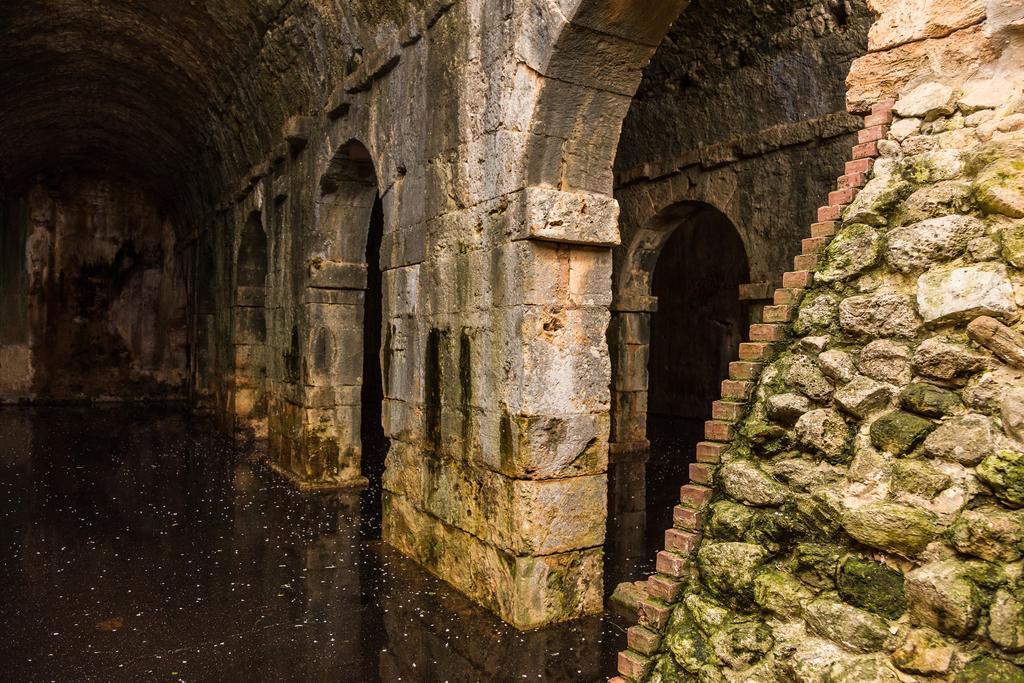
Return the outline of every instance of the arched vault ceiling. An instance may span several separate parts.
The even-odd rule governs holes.
[[[379,31],[402,20],[403,2],[382,11],[379,2],[264,0],[3,0],[0,9],[0,181],[13,185],[40,173],[73,168],[125,174],[158,193],[172,206],[191,210],[215,197],[223,179],[262,159],[287,115],[307,110],[343,72],[354,50],[373,40]]]

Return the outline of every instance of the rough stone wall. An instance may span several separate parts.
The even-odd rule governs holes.
[[[613,315],[610,338],[613,364],[612,449],[626,456],[646,450],[648,317],[656,308],[650,281],[662,248],[672,233],[690,228],[691,206],[709,205],[726,216],[742,240],[751,284],[746,293],[756,317],[765,292],[778,285],[781,272],[799,249],[799,238],[852,146],[859,121],[846,112],[843,81],[852,60],[865,53],[871,16],[864,2],[802,0],[778,3],[693,2],[685,9],[654,56],[626,118],[616,160],[616,198],[621,202],[621,245],[615,249]],[[711,405],[708,400],[698,408],[702,418]]]
[[[0,400],[135,399],[185,398],[186,383],[186,279],[176,244],[174,226],[151,194],[123,180],[94,175],[67,175],[49,183],[40,178],[21,192],[8,194],[3,247],[4,278],[0,346]]]
[[[879,2],[867,56],[854,63],[849,82],[851,109],[862,113],[873,100],[896,99],[874,106],[838,190],[830,195],[796,265],[743,350],[733,380],[728,381],[682,499],[640,609],[640,625],[630,630],[629,649],[619,658],[622,676],[637,680],[917,680],[1006,681],[1023,679],[1021,563],[1024,528],[1020,480],[1024,473],[1024,343],[1020,313],[1024,298],[1021,246],[1024,174],[1019,161],[1024,140],[1021,7],[1006,3]]]

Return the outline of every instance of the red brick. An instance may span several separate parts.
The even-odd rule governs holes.
[[[800,254],[794,257],[794,271],[812,271],[816,268],[818,260],[817,254]]]
[[[715,475],[715,466],[708,463],[690,463],[688,467],[690,474],[690,483],[700,483],[707,486],[710,486]],[[729,424],[727,423],[718,423],[721,424]],[[726,441],[730,439],[722,439]]]
[[[769,306],[765,306],[763,310],[763,320],[767,323],[778,323],[790,321],[793,313],[793,307],[786,305],[773,305]]]
[[[834,221],[839,220],[841,216],[841,206],[823,206],[818,209],[817,214],[817,222]]]
[[[830,192],[828,196],[828,202],[830,206],[845,205],[851,203],[858,193],[858,188],[845,188]]]
[[[777,324],[754,324],[750,326],[750,339],[753,341],[770,341],[774,342],[784,340],[785,336],[785,329],[783,325]]]
[[[649,656],[654,654],[657,650],[661,641],[661,636],[657,633],[645,628],[641,626],[632,626],[627,631],[627,644],[629,648],[641,654]]]
[[[649,595],[670,604],[678,601],[683,587],[681,582],[666,576],[655,574],[648,577],[647,584]]]
[[[846,162],[845,167],[845,174],[867,173],[872,169],[874,160],[870,158],[862,158]]]
[[[890,112],[893,110],[895,103],[895,99],[886,99],[872,105],[871,112],[874,115]]]
[[[861,188],[867,183],[866,173],[854,173],[841,176],[838,180],[837,185],[838,189],[853,188]]]
[[[680,501],[684,506],[696,509],[702,509],[709,499],[712,493],[711,489],[701,486],[692,484],[688,484],[681,487],[680,492]]]
[[[701,538],[700,534],[695,533],[673,528],[665,530],[665,549],[669,551],[684,554],[692,554],[697,548]]]
[[[663,630],[672,612],[672,606],[649,598],[639,602],[639,618],[640,625],[659,631]]]
[[[702,527],[702,512],[678,505],[673,508],[673,525],[677,528],[685,530],[697,531],[701,531]]]
[[[742,419],[745,409],[744,404],[719,400],[712,403],[712,419],[729,422],[736,422]]]
[[[652,660],[640,654],[629,650],[619,652],[617,661],[619,673],[631,680],[637,681],[645,679],[652,666]]]
[[[853,147],[852,154],[854,160],[877,157],[878,153],[878,149],[877,142],[869,142],[867,143],[859,144]]]
[[[803,239],[801,243],[803,254],[816,254],[822,250],[829,242],[828,238],[824,237],[813,237]]]
[[[749,381],[723,380],[721,384],[721,397],[727,399],[734,399],[744,401],[748,399],[753,387],[753,383]],[[767,326],[771,328],[776,326]]]
[[[830,237],[834,235],[838,225],[837,221],[826,221],[811,224],[811,234],[812,238],[821,237]]]
[[[875,124],[858,131],[858,143],[865,143],[877,141],[883,139],[887,132],[887,127],[884,125],[879,125]]]
[[[729,445],[723,443],[703,441],[696,444],[696,458],[698,462],[715,463],[720,462],[722,454],[728,449]],[[730,405],[742,406],[742,404],[727,404]],[[715,402],[721,404],[722,402]]]
[[[780,288],[775,291],[773,304],[778,305],[796,305],[802,298],[806,290],[799,288]]]
[[[761,342],[742,342],[739,346],[739,359],[746,361],[760,361],[765,360],[770,357],[772,350],[772,344]]]
[[[883,126],[892,123],[893,119],[893,115],[891,110],[889,110],[884,112],[876,114],[870,114],[864,118],[864,126],[866,127]]]
[[[615,676],[608,679],[608,683],[630,683],[629,680],[621,676]]]
[[[658,552],[656,559],[656,571],[674,578],[681,579],[685,579],[691,577],[694,573],[693,559],[663,550]]]
[[[731,440],[734,434],[731,423],[713,420],[705,421],[704,434],[706,440],[718,442],[727,442]],[[702,484],[707,482],[698,482]]]
[[[729,368],[729,379],[736,380],[752,380],[757,378],[764,364],[755,362],[743,361],[735,361],[730,363]]]
[[[813,283],[813,273],[808,271],[794,271],[792,272],[787,272],[783,274],[783,287],[792,289],[807,288]]]

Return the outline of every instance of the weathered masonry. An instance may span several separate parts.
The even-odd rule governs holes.
[[[619,668],[628,680],[771,680],[1020,679],[1024,646],[1021,574],[1024,383],[1024,256],[1024,6],[1014,0],[691,0],[430,0],[345,2],[110,0],[11,0],[0,9],[0,397],[3,401],[186,400],[253,447],[268,467],[301,489],[383,486],[384,540],[518,628],[535,628],[603,610],[605,569],[614,581],[646,579],[617,591],[639,613]],[[652,528],[661,553],[647,551]],[[609,526],[619,546],[603,547]]]

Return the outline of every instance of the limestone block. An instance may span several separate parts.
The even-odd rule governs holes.
[[[1019,652],[1024,650],[1024,606],[1015,594],[1005,588],[1000,588],[996,593],[990,609],[990,620],[988,629],[989,637],[999,646],[1008,652]]]
[[[985,367],[985,357],[962,346],[946,341],[940,337],[935,337],[922,342],[915,351],[912,360],[912,367],[920,375],[957,384]]]
[[[1024,551],[1024,513],[1017,511],[1009,511],[997,506],[987,505],[962,512],[951,529],[951,541],[959,552],[988,561],[996,561],[1011,562],[1020,559]]]
[[[837,382],[844,383],[850,382],[856,374],[856,370],[853,359],[849,353],[835,349],[830,349],[819,354],[818,359],[819,366],[824,374],[828,377]]]
[[[609,423],[608,415],[601,413],[577,415],[524,416],[503,414],[494,419],[488,416],[481,423],[480,432],[481,446],[480,461],[489,468],[510,477],[534,479],[573,477],[604,472],[607,466]],[[644,415],[646,419],[646,393],[643,393]],[[637,436],[641,440],[646,437],[645,429]],[[645,428],[646,420],[638,422]]]
[[[1003,393],[1000,403],[1000,415],[1002,419],[1004,432],[1009,436],[1024,445],[1024,387],[1015,387]]]
[[[906,454],[925,438],[934,427],[931,421],[903,411],[894,411],[880,417],[872,422],[870,428],[870,436],[872,445],[881,451],[887,452],[897,456]]]
[[[913,337],[919,328],[919,319],[910,300],[906,297],[895,293],[877,293],[875,294],[855,296],[844,299],[839,306],[840,325],[851,334],[869,337]]]
[[[930,456],[955,461],[967,466],[974,466],[991,454],[994,447],[994,440],[991,421],[984,415],[971,413],[965,415],[953,417],[945,421],[934,431],[927,436],[923,444],[924,453]]]
[[[1024,172],[1017,161],[1006,159],[992,164],[979,174],[975,183],[975,192],[979,205],[988,213],[1000,214],[1016,218],[1024,217]]]
[[[1002,256],[1010,264],[1019,269],[1024,269],[1024,221],[1019,221],[1008,227],[1003,229],[1001,234],[1002,242]]]
[[[919,40],[901,45],[885,51],[873,52],[854,60],[848,77],[847,106],[850,111],[861,112],[868,111],[873,103],[896,97],[905,86],[914,79],[926,75],[934,75],[942,78],[951,77],[971,72],[975,65],[995,61],[995,49],[990,43],[982,27],[975,25],[957,31],[943,38]]]
[[[904,641],[894,652],[892,656],[893,663],[902,670],[911,673],[930,675],[938,675],[945,674],[949,669],[956,651],[952,645],[946,641],[937,633],[931,629],[925,628],[918,628],[910,631]]]
[[[726,464],[719,469],[716,476],[726,494],[739,501],[754,506],[768,506],[781,504],[787,499],[788,495],[786,488],[750,461],[740,460]]]
[[[788,574],[775,571],[767,571],[758,575],[754,583],[754,594],[756,603],[761,607],[786,619],[794,619],[800,617],[804,604],[808,603],[813,597],[813,593],[799,581]]]
[[[808,399],[802,395],[790,393],[775,394],[767,399],[767,411],[770,419],[786,426],[793,426],[801,416],[811,410],[812,405]]]
[[[1012,285],[1008,279],[1006,267],[1000,263],[984,263],[959,268],[931,270],[918,278],[917,295],[918,307],[925,322],[940,322],[958,320],[984,315],[1003,317],[1012,315],[1016,310]]]
[[[890,636],[887,623],[875,615],[837,600],[823,597],[812,601],[806,605],[804,612],[806,622],[818,635],[834,641],[855,652],[872,652],[883,648]]]
[[[869,50],[873,52],[928,38],[943,37],[957,30],[979,22],[985,18],[985,2],[981,0],[969,0],[965,2],[956,0],[871,0],[869,7],[879,15],[869,31]]]
[[[967,332],[973,341],[987,348],[1005,362],[1015,367],[1024,369],[1024,335],[988,316],[981,316],[970,323],[967,328]]]
[[[824,266],[815,274],[815,279],[822,282],[830,282],[846,280],[875,266],[878,262],[880,255],[880,248],[878,231],[870,226],[862,224],[854,224],[843,228],[829,244],[824,253]]]
[[[900,401],[903,408],[912,412],[929,417],[941,417],[961,409],[963,405],[958,395],[953,392],[925,383],[913,383],[904,388],[900,395]]]
[[[820,453],[831,462],[840,462],[847,456],[851,437],[850,429],[841,415],[837,411],[830,409],[820,409],[810,411],[799,418],[796,423],[795,430],[800,443]]]
[[[521,230],[516,237],[520,239],[527,238],[573,244],[587,244],[597,246],[613,246],[619,244],[618,223],[618,203],[611,196],[587,192],[566,192],[551,188],[539,187],[528,187],[523,192],[521,207]]]
[[[913,192],[913,186],[896,173],[890,165],[876,163],[874,177],[863,187],[843,214],[844,222],[855,228],[847,246],[842,247],[843,253],[836,251],[836,261],[842,266],[837,271],[837,275],[844,271],[849,271],[851,275],[870,266],[877,253],[877,240],[861,225],[872,226],[882,226],[886,224],[887,217],[896,206]]]
[[[702,544],[698,552],[698,566],[702,580],[713,592],[729,602],[741,604],[752,604],[754,596],[754,580],[768,554],[762,547],[753,544],[733,542]]]
[[[947,634],[959,637],[967,636],[977,625],[982,606],[982,595],[972,579],[978,574],[991,573],[990,565],[978,562],[960,562],[956,560],[946,560],[926,564],[906,574],[906,588],[912,618],[915,623],[931,627]]]
[[[862,375],[858,375],[835,393],[835,402],[845,410],[856,417],[865,418],[873,412],[889,407],[894,394],[894,389],[891,385],[874,380]]]
[[[797,356],[790,365],[785,374],[785,379],[788,384],[797,388],[805,395],[812,400],[820,402],[826,401],[831,396],[834,389],[833,385],[813,361],[804,356]]]
[[[903,272],[925,269],[935,264],[950,260],[963,254],[970,240],[984,234],[985,228],[981,221],[971,216],[951,215],[926,220],[890,231],[887,236],[887,260],[897,270]]]
[[[869,546],[882,550],[912,557],[924,550],[940,531],[934,514],[918,508],[892,503],[879,502],[848,511],[843,516],[842,523],[845,530],[856,540]]]
[[[947,116],[953,113],[956,99],[953,88],[943,83],[931,81],[923,83],[901,96],[894,107],[894,112],[901,117],[911,117],[922,118],[926,122],[942,116]]]
[[[494,611],[503,619],[521,629],[569,620],[600,611],[602,606],[601,592],[602,553],[599,548],[540,557],[511,555],[500,549],[418,510],[401,496],[384,493],[383,537],[386,542],[415,559],[437,575],[444,576],[449,583]]]
[[[329,289],[365,290],[367,285],[367,267],[365,263],[352,263],[328,260],[317,260],[309,263],[307,275],[307,285],[311,287]]]
[[[867,344],[862,350],[858,359],[858,369],[865,375],[873,379],[899,386],[906,384],[911,380],[912,376],[910,365],[910,352],[905,345],[886,339],[878,339]]]

